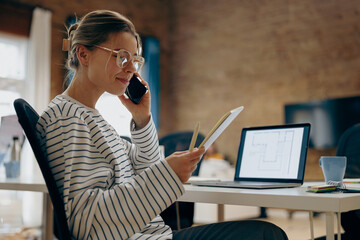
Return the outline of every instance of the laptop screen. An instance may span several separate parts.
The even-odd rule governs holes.
[[[295,180],[293,182],[303,182],[308,144],[309,140],[310,124],[297,124],[276,126],[256,127],[243,128],[239,149],[235,176],[235,180],[240,180],[283,181]]]

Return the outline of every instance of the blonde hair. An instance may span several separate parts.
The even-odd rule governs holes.
[[[68,44],[67,48],[68,52],[68,58],[66,63],[66,67],[70,70],[77,70],[79,65],[76,53],[76,49],[78,45],[82,45],[91,50],[95,48],[95,46],[107,41],[111,33],[128,32],[134,35],[136,39],[137,43],[138,53],[140,56],[141,44],[141,40],[132,22],[127,18],[119,13],[113,11],[105,10],[97,10],[91,12],[87,14],[79,21],[68,28]]]

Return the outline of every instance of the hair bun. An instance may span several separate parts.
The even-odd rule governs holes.
[[[63,51],[70,51],[71,47],[71,43],[74,33],[75,29],[76,31],[79,25],[78,23],[74,23],[76,24],[72,24],[68,29],[68,37],[67,39],[63,39],[62,48]]]

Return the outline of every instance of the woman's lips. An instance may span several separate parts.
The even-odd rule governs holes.
[[[123,78],[117,78],[115,79],[121,82],[127,86],[129,85],[130,80]]]

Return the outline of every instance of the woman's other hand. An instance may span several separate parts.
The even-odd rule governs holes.
[[[205,147],[199,148],[201,149],[195,148],[190,151],[176,152],[167,157],[166,160],[170,166],[178,176],[182,183],[185,183],[190,177],[192,173],[196,168],[197,164],[200,160],[205,151]]]

